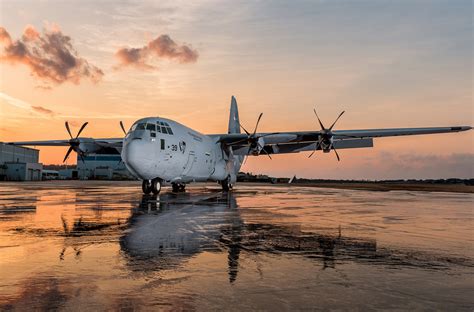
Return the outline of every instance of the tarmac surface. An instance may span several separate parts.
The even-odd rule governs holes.
[[[232,193],[222,193],[216,184],[189,186],[186,193],[175,194],[165,187],[158,197],[142,196],[139,182],[53,181],[33,183],[0,183],[0,310],[157,310],[325,310],[332,309],[347,310],[406,309],[474,310],[474,274],[473,194],[400,191],[383,192],[305,187],[278,187],[258,185],[238,185]]]

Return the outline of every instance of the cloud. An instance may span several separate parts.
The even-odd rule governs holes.
[[[53,111],[44,107],[40,106],[35,106],[28,103],[24,101],[8,95],[2,92],[0,92],[0,101],[2,101],[10,105],[21,109],[30,110],[36,113],[38,113],[44,115],[53,116],[57,114]]]
[[[24,31],[20,39],[12,41],[11,37],[5,28],[0,27],[0,44],[3,45],[3,50],[0,56],[0,62],[5,62],[13,64],[22,64],[28,66],[33,76],[35,76],[45,83],[54,84],[58,85],[67,82],[71,82],[75,84],[79,84],[81,80],[86,78],[95,83],[99,82],[104,74],[101,69],[88,63],[84,58],[79,57],[77,52],[72,45],[71,38],[63,34],[57,26],[50,29],[44,29],[42,34],[37,31],[33,26],[27,26]]]
[[[41,106],[31,106],[31,108],[35,111],[40,113],[45,114],[52,116],[54,115],[54,112],[52,110],[45,108]]]
[[[192,63],[196,62],[199,56],[197,51],[186,45],[179,45],[171,39],[169,35],[164,34],[149,42],[147,45],[140,48],[121,48],[116,52],[116,56],[119,61],[119,66],[133,66],[144,69],[156,69],[155,66],[148,64],[149,61],[160,59],[167,59],[176,61],[183,64],[186,63]]]

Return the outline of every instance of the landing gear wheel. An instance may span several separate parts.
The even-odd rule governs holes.
[[[172,191],[176,193],[180,192],[184,192],[185,190],[185,186],[187,185],[180,183],[172,183]]]
[[[152,182],[149,180],[143,180],[142,185],[142,190],[144,194],[150,194],[152,191]]]
[[[232,190],[233,185],[232,185],[231,181],[230,176],[228,177],[224,180],[223,180],[220,182],[222,187],[222,189],[224,192],[228,192],[228,191]]]
[[[160,193],[161,189],[161,183],[160,179],[156,178],[151,181],[151,191],[152,191],[154,195],[158,195]]]

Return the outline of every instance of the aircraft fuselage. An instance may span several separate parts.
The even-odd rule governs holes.
[[[235,182],[236,175],[241,165],[242,156],[227,156],[213,137],[202,134],[179,123],[168,119],[151,117],[138,120],[131,128],[124,139],[121,154],[123,160],[128,170],[138,178],[144,180],[160,179],[164,182],[179,183],[185,183],[211,180],[216,181],[221,181],[229,177]]]

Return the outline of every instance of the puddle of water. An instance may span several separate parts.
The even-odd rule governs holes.
[[[223,194],[213,187],[193,186],[184,194],[164,193],[157,197],[141,196],[137,183],[89,182],[14,183],[0,184],[0,309],[41,309],[50,308],[79,310],[100,309],[146,309],[227,310],[344,309],[364,308],[375,309],[443,309],[472,310],[474,251],[472,194],[447,194],[420,192],[378,192],[306,188],[258,187],[238,186],[232,194]]]

